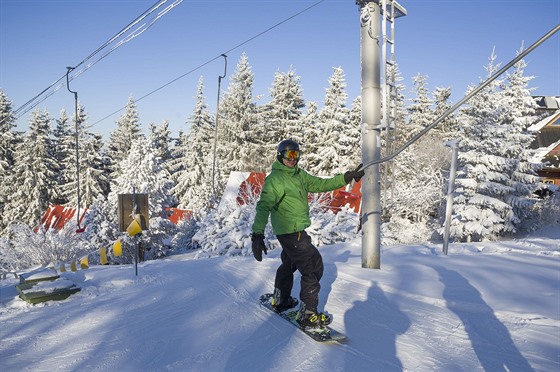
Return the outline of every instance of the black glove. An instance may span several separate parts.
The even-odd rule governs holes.
[[[263,250],[266,256],[267,252],[267,249],[264,242],[264,235],[259,233],[253,233],[251,238],[252,242],[252,248],[253,254],[256,260],[260,262],[261,260],[262,262],[262,254]]]
[[[344,179],[347,184],[351,182],[353,178],[357,183],[362,177],[363,177],[365,173],[363,169],[359,170],[361,169],[363,164],[361,164],[353,171],[347,171],[344,175]]]

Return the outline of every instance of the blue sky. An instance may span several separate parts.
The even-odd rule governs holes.
[[[246,53],[255,76],[254,96],[262,95],[261,105],[269,100],[268,93],[276,71],[288,71],[291,65],[301,78],[305,100],[321,103],[334,67],[343,67],[347,79],[348,105],[360,92],[360,45],[359,12],[354,0],[302,0],[194,1],[184,0],[143,33],[115,50],[72,81],[69,87],[78,92],[80,101],[85,107],[94,131],[106,136],[115,129],[117,121],[130,96],[136,99],[142,125],[147,130],[149,123],[160,124],[167,119],[174,136],[180,129],[187,130],[186,122],[193,109],[197,80],[204,76],[206,101],[213,113],[216,105],[218,76],[224,72],[223,53],[229,50],[227,78],[222,81],[222,93],[226,90],[240,55]],[[528,47],[560,22],[560,0],[455,0],[402,1],[409,14],[396,21],[396,56],[408,93],[412,87],[412,77],[419,73],[428,76],[428,88],[452,87],[452,104],[462,98],[468,86],[479,83],[486,75],[484,68],[494,47],[498,62],[504,65],[514,58],[523,43]],[[0,87],[17,109],[65,74],[67,66],[76,66],[158,1],[154,0],[50,0],[0,0]],[[536,88],[534,95],[560,95],[560,32],[556,34],[527,56],[526,75],[536,76],[530,85]],[[37,105],[56,118],[63,107],[72,115],[74,107],[73,95],[64,87]],[[235,47],[314,4],[316,6],[241,46]],[[26,130],[31,111],[17,120],[17,130]]]

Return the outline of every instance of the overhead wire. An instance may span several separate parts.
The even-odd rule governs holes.
[[[85,58],[72,69],[73,71],[77,70],[67,81],[71,81],[92,67],[122,45],[140,35],[148,29],[158,20],[164,15],[176,6],[180,4],[183,0],[175,0],[172,4],[165,8],[147,25],[143,24],[101,56],[98,59],[79,70],[77,69],[104,49],[141,21],[147,17],[169,0],[160,0],[126,26],[114,36]],[[324,2],[325,0],[319,0],[309,6],[273,25],[261,32],[234,46],[226,51],[207,61],[140,97],[136,101],[136,103],[150,96],[218,59],[223,55],[235,50],[263,35]],[[66,73],[59,78],[38,94],[14,111],[14,117],[16,120],[55,93],[66,85],[62,80],[67,78]],[[105,120],[126,108],[125,106],[118,109],[90,125],[93,126]],[[50,91],[56,84],[58,84],[54,89]]]
[[[322,3],[327,0],[320,0],[298,12],[273,25],[261,32],[238,44],[224,52],[199,65],[155,89],[135,100],[136,103],[150,96],[181,79],[189,75],[207,65],[227,54],[237,49],[276,28]],[[126,105],[120,108],[91,124],[92,127],[125,109]]]
[[[156,22],[164,15],[176,6],[180,4],[184,0],[175,0],[173,4],[171,4],[160,12],[149,24],[144,23],[131,33],[121,40],[107,51],[103,55],[93,62],[89,64],[84,68],[76,73],[73,77],[74,79],[97,63],[106,57],[115,50],[124,44],[139,36],[146,31]]]
[[[16,120],[52,95],[66,85],[63,80],[71,81],[77,77],[124,44],[138,36],[148,29],[158,20],[169,11],[184,0],[176,0],[165,8],[148,24],[144,23],[96,60],[83,68],[75,72],[73,76],[68,79],[67,72],[13,112],[13,116]],[[99,47],[93,52],[71,69],[74,70],[83,65],[115,41],[132,28],[154,12],[169,0],[159,0],[121,30],[114,36]]]

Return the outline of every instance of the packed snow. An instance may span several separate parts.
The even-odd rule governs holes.
[[[15,287],[20,281],[13,277],[0,280],[0,366],[3,371],[359,371],[454,371],[463,370],[560,371],[560,231],[552,230],[537,235],[498,242],[449,244],[449,255],[444,255],[439,244],[382,246],[380,270],[361,268],[361,240],[357,238],[349,243],[321,246],[325,267],[319,305],[335,317],[332,326],[349,336],[347,344],[320,344],[258,304],[259,295],[271,291],[280,251],[274,248],[260,263],[246,256],[194,259],[195,251],[139,264],[137,277],[133,265],[99,266],[60,275],[81,287],[81,291],[65,300],[31,305],[19,298]],[[294,296],[299,292],[299,277],[296,273]]]

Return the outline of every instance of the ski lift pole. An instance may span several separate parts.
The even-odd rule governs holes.
[[[447,195],[446,204],[445,224],[444,229],[443,252],[446,256],[448,252],[448,246],[449,240],[451,219],[452,215],[453,203],[453,194],[456,175],[457,164],[458,150],[458,140],[451,140],[446,143],[446,147],[447,146],[452,148],[452,156],[450,168],[450,175]]]
[[[74,95],[75,107],[75,137],[76,159],[76,170],[77,192],[77,232],[81,230],[80,223],[80,208],[81,204],[80,195],[80,179],[79,156],[79,129],[78,106],[78,95],[77,91],[70,90],[69,83],[69,73],[76,68],[74,67],[67,67],[66,79],[67,81],[67,87],[68,91]]]
[[[366,170],[362,181],[362,206],[361,215],[362,237],[362,268],[380,269],[380,240],[381,210],[380,169],[377,161],[380,157],[381,92],[380,59],[380,49],[379,45],[380,31],[379,3],[375,1],[359,0],[357,2],[360,8],[361,70],[362,91],[362,158],[364,164],[371,163],[372,167],[361,167]]]
[[[212,202],[215,202],[216,196],[215,180],[216,168],[217,146],[218,129],[219,115],[220,93],[221,87],[221,80],[226,77],[227,67],[227,55],[225,54],[220,55],[225,58],[224,59],[225,64],[224,67],[224,72],[223,76],[219,76],[218,79],[217,103],[216,110],[215,127],[214,142],[213,155],[212,178]]]

